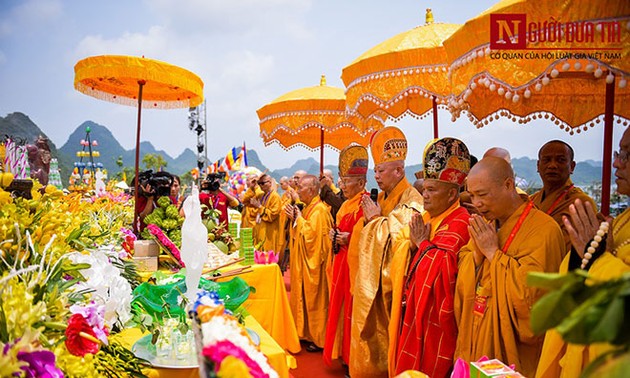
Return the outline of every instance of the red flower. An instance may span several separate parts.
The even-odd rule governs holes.
[[[96,336],[92,328],[82,314],[73,314],[69,319],[65,334],[66,337],[65,344],[70,353],[76,356],[83,356],[88,353],[92,354],[96,354],[99,350],[100,345],[97,341]],[[87,338],[80,334],[88,335]],[[94,340],[89,340],[90,335]]]

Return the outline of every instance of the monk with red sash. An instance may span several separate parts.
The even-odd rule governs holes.
[[[343,365],[348,366],[350,359],[350,348],[352,317],[352,305],[351,282],[349,264],[357,264],[355,257],[359,255],[359,235],[363,225],[363,211],[360,205],[361,197],[367,194],[365,188],[368,165],[368,153],[365,147],[358,145],[352,145],[341,150],[339,158],[339,175],[341,180],[340,187],[346,199],[336,213],[336,227],[329,232],[333,245],[333,260],[328,319],[326,329],[326,338],[324,348],[323,359],[329,366],[333,359],[341,357]],[[351,270],[356,272],[356,266]]]
[[[390,322],[389,365],[391,377],[409,370],[419,371],[433,378],[447,377],[452,369],[457,333],[457,328],[453,310],[453,300],[457,271],[457,253],[469,240],[468,226],[470,214],[459,202],[459,193],[470,167],[470,154],[464,143],[454,138],[443,138],[432,142],[426,147],[423,165],[424,179],[423,185],[424,213],[415,213],[409,226],[405,228],[395,242],[395,251],[392,263],[392,277],[404,277],[394,280],[392,315]],[[399,274],[399,269],[405,273]],[[401,257],[406,257],[404,262]]]
[[[472,239],[459,253],[459,270],[456,285],[454,309],[459,331],[455,357],[474,362],[483,356],[499,359],[507,364],[514,364],[517,371],[526,376],[534,376],[542,348],[542,336],[533,334],[530,324],[530,309],[543,293],[540,289],[527,287],[526,280],[528,272],[557,272],[565,249],[564,239],[559,226],[550,216],[535,208],[532,202],[519,196],[515,190],[513,170],[506,161],[495,157],[488,157],[483,159],[470,170],[467,183],[473,204],[481,214],[471,216],[469,231]]]

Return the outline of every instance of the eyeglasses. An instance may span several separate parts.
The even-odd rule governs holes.
[[[268,183],[271,181],[259,181],[258,183],[259,185],[263,185]]]
[[[614,160],[618,160],[621,164],[625,164],[627,163],[629,158],[630,158],[630,154],[628,151],[624,150],[620,150],[619,152],[615,151],[613,155]]]

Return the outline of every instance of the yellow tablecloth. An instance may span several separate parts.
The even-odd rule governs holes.
[[[287,293],[280,269],[277,264],[272,264],[264,265],[254,264],[252,266],[253,272],[242,274],[238,276],[256,289],[256,293],[251,293],[244,305],[247,310],[273,338],[282,347],[293,354],[298,353],[301,349],[296,327],[289,305]],[[224,269],[228,271],[235,268],[232,266]]]
[[[270,364],[281,378],[289,378],[289,366],[295,368],[295,360],[293,356],[287,355],[283,349],[264,329],[253,316],[248,316],[245,320],[245,326],[257,333],[260,337],[260,348],[263,353],[268,359]],[[188,369],[180,369],[154,368],[144,373],[150,377],[155,378],[161,377],[174,378],[190,378],[199,376],[198,368]],[[144,335],[140,329],[136,328],[129,328],[114,336],[115,339],[120,342],[130,350],[134,343]]]

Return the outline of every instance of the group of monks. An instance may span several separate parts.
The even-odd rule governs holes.
[[[467,145],[455,138],[443,138],[430,141],[424,150],[421,192],[412,186],[405,177],[407,139],[397,127],[385,127],[374,134],[369,147],[379,191],[377,199],[365,190],[369,156],[367,148],[354,144],[342,150],[339,157],[339,194],[330,179],[297,172],[293,179],[283,178],[280,183],[285,191],[282,197],[272,190],[268,174],[254,179],[246,194],[247,220],[255,224],[255,239],[280,253],[288,245],[291,288],[290,304],[299,335],[309,351],[322,350],[325,363],[340,359],[351,377],[388,377],[416,370],[430,377],[448,377],[457,358],[469,362],[485,357],[499,359],[527,377],[576,377],[595,357],[612,348],[608,345],[569,345],[553,330],[544,335],[533,334],[530,324],[531,307],[545,292],[526,283],[529,272],[565,272],[580,268],[588,270],[591,276],[604,279],[616,277],[630,270],[630,209],[611,221],[607,234],[593,242],[603,220],[593,200],[571,182],[570,176],[576,166],[572,146],[555,139],[539,148],[537,166],[544,188],[530,196],[517,188],[509,158],[489,152],[473,166]],[[613,162],[618,193],[630,195],[630,131],[625,132]],[[341,199],[338,206],[322,199],[325,186]],[[278,225],[271,226],[270,219],[277,219]]]

